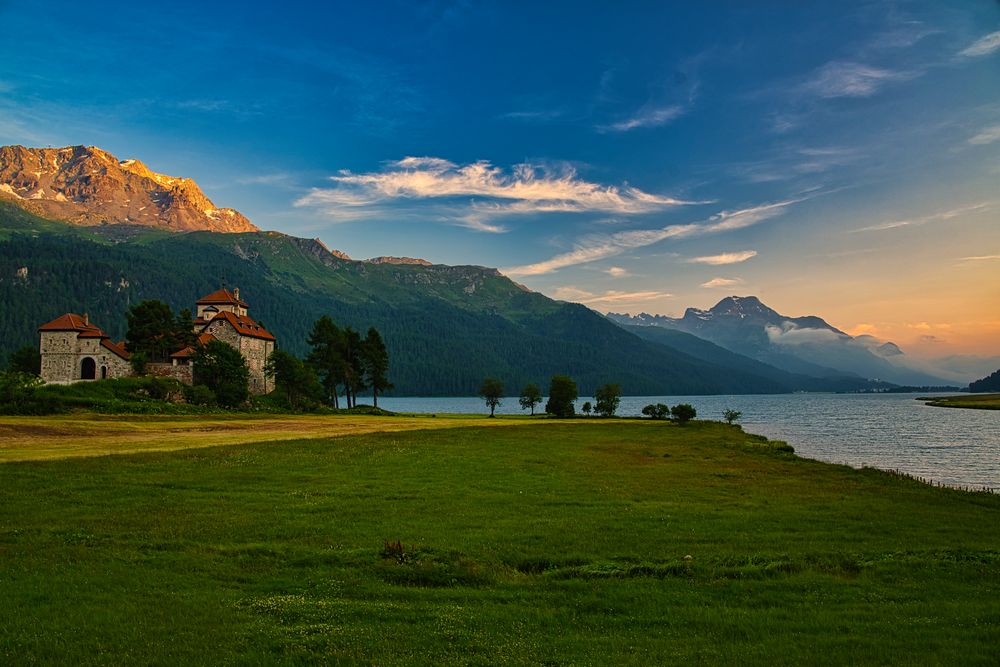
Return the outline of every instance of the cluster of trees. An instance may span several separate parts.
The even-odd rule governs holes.
[[[266,372],[274,378],[277,392],[292,409],[302,409],[314,402],[320,402],[339,409],[339,397],[344,396],[347,408],[356,407],[358,392],[366,389],[372,389],[373,406],[377,408],[378,395],[394,387],[388,378],[389,366],[389,355],[381,334],[371,326],[364,337],[350,326],[341,329],[327,316],[322,316],[314,325],[308,339],[311,349],[304,360],[282,350],[276,350],[268,359]]]
[[[646,405],[641,411],[643,415],[655,420],[662,420],[670,418],[682,425],[695,418],[697,414],[696,409],[689,404],[680,404],[670,407],[662,403]]]
[[[315,372],[319,380],[325,402],[339,408],[339,397],[341,390],[348,408],[356,406],[358,392],[368,388],[372,390],[373,404],[376,408],[378,395],[394,387],[388,378],[389,364],[389,354],[383,338],[377,329],[370,327],[364,338],[350,326],[341,329],[326,314],[316,321],[307,340],[311,348],[304,363]],[[277,385],[282,385],[279,375],[275,375]]]
[[[194,344],[197,338],[193,328],[193,321],[191,311],[185,308],[174,314],[169,305],[159,300],[145,300],[130,308],[126,315],[127,322],[126,345],[132,356],[132,364],[137,373],[143,374],[146,362],[162,363],[169,361],[170,354]]]
[[[574,415],[574,402],[578,397],[577,385],[572,379],[564,375],[556,375],[551,378],[549,390],[549,398],[545,406],[545,412],[558,417],[569,417]],[[485,402],[490,411],[490,417],[495,416],[495,409],[501,404],[504,393],[504,385],[500,380],[491,377],[485,379],[481,385],[479,395]],[[529,383],[522,389],[519,399],[519,404],[522,409],[529,409],[534,416],[535,406],[540,404],[543,397],[540,389],[535,383]]]
[[[565,375],[556,375],[551,378],[548,396],[545,406],[545,413],[562,418],[575,416],[575,401],[579,398],[577,384],[573,379]],[[606,384],[595,391],[596,412],[602,416],[609,417],[613,416],[619,406],[622,392],[619,384]],[[495,416],[495,410],[501,403],[504,393],[504,385],[500,380],[491,377],[485,379],[480,387],[479,394],[490,410],[490,417]],[[529,383],[522,389],[519,399],[519,404],[522,409],[530,409],[533,416],[535,413],[535,406],[541,404],[543,397],[540,389],[535,383]],[[582,409],[588,415],[594,408],[589,401],[583,404]]]

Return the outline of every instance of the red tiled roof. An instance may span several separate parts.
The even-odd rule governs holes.
[[[126,360],[130,359],[130,353],[124,348],[124,341],[117,343],[112,342],[108,337],[101,340],[101,345],[121,358]]]
[[[223,288],[201,298],[196,301],[196,305],[221,304],[228,304],[239,305],[244,307],[248,307],[248,305],[227,289]]]
[[[247,316],[240,316],[227,311],[222,311],[212,319],[212,322],[223,320],[227,321],[240,335],[274,341],[275,337],[269,332],[253,320]]]
[[[173,358],[186,358],[191,356],[194,352],[196,346],[188,346],[170,355]],[[197,345],[205,345],[209,342],[217,339],[212,334],[206,333],[201,333],[197,339]]]
[[[107,335],[98,327],[86,321],[83,316],[72,313],[67,313],[57,318],[40,326],[38,331],[76,331],[82,337],[94,337],[101,338]]]

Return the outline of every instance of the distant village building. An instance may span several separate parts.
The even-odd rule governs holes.
[[[124,341],[116,343],[102,330],[90,322],[88,316],[67,313],[40,327],[41,378],[48,383],[62,383],[132,376],[133,371]],[[266,394],[274,387],[264,370],[267,358],[275,350],[276,338],[248,315],[248,305],[239,298],[239,290],[220,289],[198,300],[194,331],[199,334],[197,345],[203,345],[213,340],[223,341],[240,352],[249,367],[250,391],[255,394]],[[193,380],[190,360],[195,350],[193,346],[171,353],[169,363],[148,363],[149,373],[174,377],[189,385]]]

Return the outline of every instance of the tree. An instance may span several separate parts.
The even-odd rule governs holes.
[[[570,377],[563,375],[557,375],[552,377],[550,384],[549,398],[545,408],[546,412],[559,418],[572,417],[575,413],[574,402],[578,397],[577,385]]]
[[[314,405],[314,401],[320,396],[322,389],[318,382],[314,371],[295,356],[282,350],[276,350],[268,357],[265,367],[265,372],[274,378],[277,392],[284,397],[286,404],[293,410],[297,410]]]
[[[389,356],[382,337],[374,327],[370,327],[361,346],[361,357],[364,374],[364,382],[372,389],[373,399],[373,406],[377,408],[377,399],[378,393],[393,388],[393,384],[388,381]]]
[[[660,403],[655,404],[650,404],[644,407],[641,412],[652,419],[657,420],[662,420],[668,418],[670,414],[670,409],[668,405]]]
[[[167,304],[157,300],[146,300],[132,307],[127,314],[128,330],[126,336],[126,347],[133,355],[140,354],[145,362],[166,362],[172,352],[194,345],[197,339],[190,310],[184,308],[175,316],[171,309]],[[141,374],[145,369],[144,363],[140,363],[136,373]]]
[[[219,404],[224,407],[236,407],[246,402],[249,396],[249,372],[244,357],[234,348],[220,340],[212,340],[203,346],[199,346],[192,357],[195,384],[205,385],[213,391]]]
[[[9,372],[28,374],[38,376],[41,370],[41,357],[39,351],[35,346],[27,345],[19,348],[10,354],[7,364],[6,369]]]
[[[582,406],[581,409],[584,414],[589,417],[592,411],[593,407],[591,401],[585,401]]]
[[[170,307],[166,303],[156,300],[146,300],[130,308],[127,314],[128,329],[126,336],[126,347],[132,353],[142,353],[149,362],[164,362],[173,350],[176,320]]]
[[[338,388],[344,381],[346,374],[346,363],[345,359],[346,341],[344,333],[328,316],[324,315],[314,323],[312,331],[306,341],[312,348],[307,358],[307,363],[317,374],[321,383],[326,402],[336,408],[338,407]]]
[[[694,407],[689,404],[679,404],[671,408],[671,414],[676,422],[682,426],[692,419],[696,417],[696,411]]]
[[[484,399],[485,403],[490,410],[490,417],[495,417],[495,409],[500,405],[504,390],[503,383],[499,380],[495,378],[486,378],[483,382],[479,390],[479,396]]]
[[[724,412],[724,418],[727,424],[732,425],[742,417],[742,412],[731,408],[727,408]]]
[[[361,354],[362,340],[359,332],[349,326],[344,329],[344,347],[343,351],[344,365],[344,376],[343,380],[345,396],[348,402],[347,408],[355,406],[357,402],[357,392],[365,388],[364,373]]]
[[[541,403],[542,397],[539,387],[535,384],[529,383],[522,390],[519,400],[520,407],[523,409],[531,409],[531,415],[534,415],[534,409],[536,405]]]
[[[595,391],[596,404],[595,409],[597,413],[604,417],[609,417],[613,416],[620,403],[622,392],[619,384],[606,384]]]

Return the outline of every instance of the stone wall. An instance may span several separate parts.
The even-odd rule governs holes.
[[[246,361],[249,369],[250,383],[250,391],[254,394],[267,394],[272,388],[272,381],[267,378],[264,370],[268,356],[273,352],[274,345],[272,341],[249,337],[240,337],[240,347],[238,348]]]
[[[189,385],[193,384],[193,366],[190,364],[182,364],[174,365],[171,363],[149,363],[146,367],[147,374],[162,377],[169,377]]]
[[[46,383],[67,383],[81,380],[81,366],[83,359],[88,357],[94,360],[96,369],[95,379],[123,377],[132,375],[131,364],[101,345],[100,338],[78,338],[77,332],[41,332],[40,352],[42,360],[41,377]]]
[[[45,382],[54,383],[70,382],[79,378],[77,339],[77,332],[42,332],[40,346],[41,360],[41,377]]]

